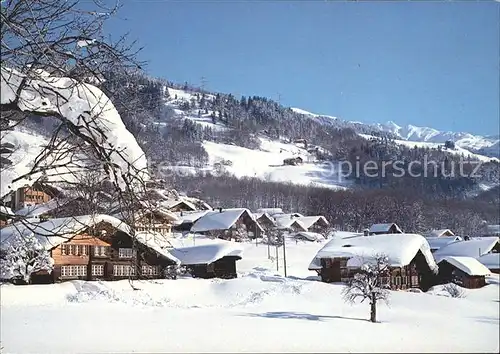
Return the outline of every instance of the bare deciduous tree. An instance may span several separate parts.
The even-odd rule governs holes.
[[[359,300],[361,303],[368,299],[370,306],[370,322],[376,322],[377,310],[377,302],[381,300],[388,303],[389,299],[389,278],[388,274],[389,268],[388,257],[385,255],[375,255],[372,259],[366,260],[359,257],[360,265],[360,271],[354,275],[342,292],[345,302],[354,303]]]

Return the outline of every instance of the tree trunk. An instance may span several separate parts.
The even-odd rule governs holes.
[[[370,304],[371,309],[370,310],[370,321],[374,323],[376,322],[376,301],[375,296],[376,295],[372,294]]]

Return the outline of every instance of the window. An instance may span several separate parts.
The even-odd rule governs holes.
[[[142,265],[141,269],[142,273],[142,275],[150,275],[148,276],[158,275],[159,273],[159,268],[158,266]]]
[[[132,258],[134,254],[133,249],[131,248],[119,248],[119,258]]]
[[[94,256],[97,257],[106,257],[107,255],[108,247],[106,246],[94,246]]]
[[[84,256],[88,255],[88,246],[84,245],[67,244],[63,244],[62,246],[61,244],[61,254],[64,255]]]
[[[135,275],[135,267],[134,267],[130,265],[114,265],[113,268],[113,275],[116,276],[131,276]]]
[[[67,266],[61,266],[61,277],[82,277],[87,275],[87,266],[85,265],[69,265]]]
[[[411,284],[414,285],[418,285],[419,283],[419,279],[417,275],[412,275],[411,278]]]
[[[92,275],[95,276],[104,276],[104,265],[100,264],[93,264],[92,267]]]

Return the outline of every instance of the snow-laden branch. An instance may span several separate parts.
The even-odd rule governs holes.
[[[33,113],[39,115],[56,117],[65,123],[73,134],[82,139],[85,145],[90,146],[93,153],[102,164],[104,169],[112,180],[123,190],[135,182],[143,181],[148,178],[146,157],[134,137],[126,128],[119,114],[111,101],[100,89],[93,85],[62,77],[54,77],[40,70],[28,77],[17,70],[1,67],[1,104],[2,110],[14,110]],[[2,181],[3,185],[8,185],[14,190],[20,186],[29,183],[25,181],[18,181],[12,186],[12,180]]]

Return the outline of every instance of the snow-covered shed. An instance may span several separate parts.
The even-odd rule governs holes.
[[[254,217],[259,224],[264,228],[262,229],[268,230],[273,228],[276,227],[276,222],[273,217],[272,217],[267,213],[263,212],[261,213],[254,213]]]
[[[261,226],[255,219],[253,214],[248,209],[238,208],[224,209],[220,208],[220,209],[213,211],[207,213],[196,221],[191,228],[191,232],[208,234],[223,239],[233,239],[240,240],[247,237],[250,238],[259,238],[264,230]]]
[[[493,273],[500,274],[500,253],[487,253],[477,258],[478,261],[485,266]]]
[[[373,235],[384,234],[388,234],[403,233],[403,232],[399,226],[395,223],[385,223],[381,224],[374,224],[370,227],[369,232],[369,234]]]
[[[325,230],[326,230],[329,225],[329,223],[324,216],[303,216],[297,218],[308,231],[313,232],[321,232]]]
[[[423,236],[416,234],[384,234],[369,236],[358,236],[346,238],[333,238],[320,249],[309,265],[309,270],[315,270],[320,274],[323,282],[345,282],[358,271],[356,265],[351,262],[348,267],[348,262],[351,258],[368,262],[376,256],[382,254],[388,257],[391,270],[391,286],[396,289],[403,289],[413,287],[419,287],[426,290],[434,284],[438,268],[431,253],[429,244]]]
[[[439,267],[439,279],[440,283],[444,284],[452,282],[465,288],[479,288],[486,285],[485,276],[491,274],[490,270],[476,259],[471,257],[450,256],[446,256],[438,263]]]
[[[175,258],[180,260],[180,264],[190,269],[191,273],[194,277],[207,278],[223,278],[228,279],[237,277],[236,265],[236,261],[242,259],[243,249],[242,245],[234,242],[226,241],[220,241],[197,246],[174,248],[169,251]]]
[[[438,237],[452,237],[456,235],[449,229],[436,229],[429,231],[426,235],[425,233],[425,237],[429,238]]]
[[[438,250],[433,254],[437,262],[440,262],[444,257],[449,256],[459,256],[477,258],[485,254],[492,253],[490,252],[494,251],[498,252],[500,246],[498,237],[483,237],[479,238],[456,242],[451,243],[443,247]]]
[[[426,237],[426,239],[430,246],[432,252],[439,250],[439,249],[448,245],[455,242],[463,241],[463,239],[459,236],[443,236],[439,237]]]
[[[294,218],[291,218],[286,217],[282,218],[276,218],[275,220],[276,224],[276,228],[280,230],[286,230],[294,232],[306,232],[308,231],[306,227],[298,219]]]

